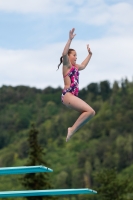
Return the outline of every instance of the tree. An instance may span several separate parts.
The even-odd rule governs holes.
[[[111,90],[109,81],[102,81],[101,83],[100,81],[100,86],[101,94],[103,101],[107,100],[109,97],[111,93]]]
[[[37,129],[36,129],[34,124],[33,123],[29,132],[29,136],[28,140],[29,144],[29,149],[28,160],[26,165],[29,166],[43,165],[47,166],[47,164],[45,160],[44,159],[45,154],[44,153],[42,147],[39,145],[38,140],[38,135],[39,133]],[[26,189],[33,190],[49,189],[53,187],[51,185],[50,183],[48,173],[31,173],[24,175],[24,177],[22,179],[22,184]],[[49,200],[54,198],[52,197],[44,197],[40,196],[36,197],[32,196],[34,197],[26,197],[27,200],[41,200],[45,199]]]
[[[97,83],[92,83],[87,86],[88,92],[94,93],[95,95],[95,96],[99,94],[99,87]]]
[[[124,197],[133,190],[130,187],[130,180],[128,178],[124,180],[120,180],[118,177],[116,169],[105,169],[100,172],[95,174],[95,180],[97,183],[97,190],[100,197],[100,199],[105,200],[123,200],[127,199]]]

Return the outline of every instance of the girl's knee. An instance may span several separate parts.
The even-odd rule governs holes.
[[[88,111],[89,115],[91,115],[93,117],[95,115],[95,111],[92,109]]]
[[[94,116],[96,114],[94,110],[92,108],[92,116]]]

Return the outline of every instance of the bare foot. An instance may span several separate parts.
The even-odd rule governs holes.
[[[68,129],[68,133],[66,138],[66,142],[68,142],[73,134],[72,130],[73,129],[69,127]]]

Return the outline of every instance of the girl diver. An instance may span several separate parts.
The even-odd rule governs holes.
[[[79,86],[78,88],[79,82],[79,71],[85,69],[89,62],[92,56],[92,53],[90,49],[89,45],[87,45],[88,55],[84,61],[80,64],[78,64],[76,63],[77,57],[76,51],[73,49],[71,49],[69,48],[72,41],[76,34],[74,34],[75,29],[73,28],[69,33],[69,38],[67,42],[63,51],[62,56],[60,59],[60,63],[58,66],[58,70],[61,63],[63,63],[62,72],[64,80],[64,88],[62,92],[61,99],[61,100],[64,105],[77,111],[81,114],[80,115],[73,125],[70,127],[68,129],[66,140],[66,142],[70,139],[73,134],[78,130],[86,123],[95,115],[95,111],[85,102],[79,98],[78,99]]]

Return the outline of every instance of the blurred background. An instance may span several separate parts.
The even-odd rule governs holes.
[[[132,81],[133,41],[133,2],[130,0],[98,0],[94,1],[90,0],[75,0],[71,1],[67,0],[63,1],[57,0],[35,1],[27,0],[20,1],[14,0],[10,1],[6,0],[1,0],[0,3],[0,81],[0,85],[13,85],[11,86],[24,85],[40,88],[44,88],[48,86],[56,87],[63,86],[61,71],[62,70],[56,71],[59,60],[66,42],[68,40],[69,30],[74,27],[76,35],[71,45],[77,52],[77,63],[81,63],[87,55],[86,45],[89,44],[93,54],[92,60],[85,70],[80,75],[80,87],[81,89],[91,82],[98,82],[106,79],[112,82],[115,80],[120,81],[121,79],[126,77]]]
[[[58,199],[68,199],[75,200],[90,199],[92,200],[133,199],[133,172],[133,73],[133,1],[131,0],[67,0],[63,1],[59,0],[22,0],[14,0],[10,1],[6,0],[0,0],[0,155],[0,166],[23,166],[29,163],[30,147],[29,136],[31,132],[36,133],[38,131],[37,143],[41,146],[44,153],[40,153],[44,160],[37,160],[37,164],[46,164],[55,171],[46,178],[53,188],[91,188],[98,191],[98,195],[84,195],[64,197]],[[67,143],[65,141],[68,126],[71,126],[78,116],[76,112],[68,109],[61,104],[60,97],[63,86],[62,69],[56,71],[64,46],[68,40],[69,32],[74,26],[76,35],[70,46],[77,51],[77,63],[81,63],[87,55],[87,50],[86,45],[89,44],[93,55],[86,69],[80,72],[80,90],[79,97],[86,101],[96,112],[96,116],[73,136],[71,140]],[[15,175],[0,177],[0,190],[14,190],[23,189],[24,185],[21,180],[21,176]],[[32,126],[34,122],[34,130]]]

